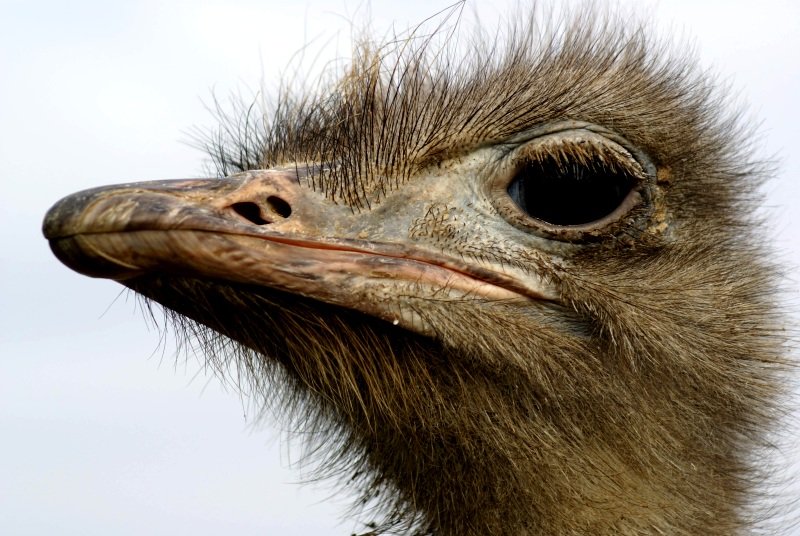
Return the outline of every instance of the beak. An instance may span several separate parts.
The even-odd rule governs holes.
[[[46,215],[42,230],[56,256],[70,268],[85,275],[126,281],[145,275],[182,276],[269,287],[364,312],[396,324],[414,325],[414,330],[426,332],[413,307],[404,307],[397,296],[406,296],[503,301],[529,300],[530,291],[511,277],[410,243],[402,214],[393,219],[380,214],[380,224],[368,215],[358,214],[306,186],[295,168],[251,171],[223,179],[180,180],[125,184],[78,192],[57,202]]]

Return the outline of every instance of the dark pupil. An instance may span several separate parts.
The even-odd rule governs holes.
[[[529,161],[522,165],[508,187],[508,193],[513,201],[524,211],[532,217],[554,225],[566,226],[586,224],[600,219],[612,213],[623,201],[636,183],[636,178],[621,169],[613,169],[603,162],[566,163],[562,160],[546,157],[539,160]]]

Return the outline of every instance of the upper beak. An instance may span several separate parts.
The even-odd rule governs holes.
[[[179,180],[126,184],[78,192],[56,203],[45,216],[43,232],[56,256],[70,268],[89,276],[125,280],[152,273],[202,278],[266,286],[365,312],[392,322],[413,324],[422,331],[416,312],[398,302],[398,293],[407,295],[514,301],[531,292],[510,277],[410,243],[400,221],[376,224],[301,184],[297,171],[293,168],[247,172],[224,179]]]

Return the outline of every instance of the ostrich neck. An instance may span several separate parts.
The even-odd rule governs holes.
[[[632,399],[646,397],[647,385],[639,392],[629,387],[623,399],[542,401],[529,392],[527,399],[496,392],[496,379],[473,376],[458,378],[438,387],[439,396],[425,395],[404,402],[406,407],[346,414],[352,441],[343,446],[345,452],[360,451],[373,484],[368,490],[382,489],[390,482],[389,519],[413,521],[420,534],[455,535],[577,535],[690,534],[727,535],[739,533],[741,522],[734,506],[742,502],[741,483],[732,476],[741,473],[741,462],[725,447],[723,427],[714,427],[712,417],[695,414],[682,418],[671,401],[676,393],[651,387],[648,400],[634,405]],[[365,406],[375,409],[374,401],[364,400]],[[328,400],[335,399],[338,393],[327,392]]]
[[[417,429],[396,429],[390,434],[384,426],[366,441],[370,459],[379,475],[392,481],[406,505],[425,520],[424,526],[437,535],[549,535],[572,534],[614,535],[653,534],[738,534],[739,521],[729,506],[739,500],[736,486],[718,473],[723,469],[717,461],[692,450],[692,438],[669,437],[662,440],[682,443],[688,459],[676,460],[670,448],[658,453],[656,444],[640,444],[641,451],[608,442],[602,429],[577,441],[574,437],[554,436],[557,425],[547,431],[541,418],[534,427],[501,430],[496,423],[488,423],[484,430],[479,429],[481,423],[473,422],[474,428],[447,431],[440,429],[426,434]]]

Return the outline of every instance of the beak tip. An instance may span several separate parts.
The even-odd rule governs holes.
[[[55,239],[65,234],[67,222],[71,219],[70,215],[75,213],[75,205],[72,201],[73,196],[68,196],[58,201],[47,211],[42,224],[42,232],[45,238],[49,240]]]

